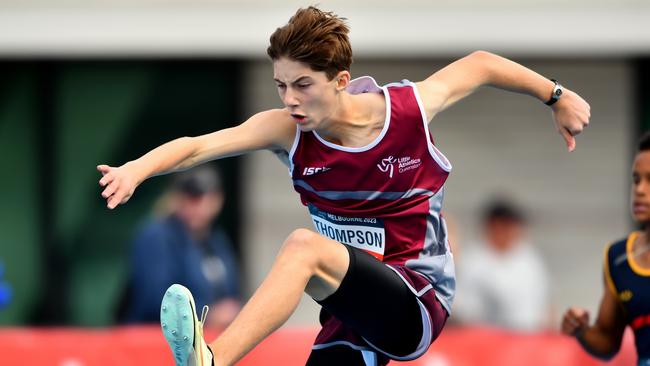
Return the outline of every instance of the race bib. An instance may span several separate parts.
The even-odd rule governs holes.
[[[339,216],[325,212],[310,204],[309,209],[315,228],[320,234],[338,242],[363,250],[380,260],[383,259],[385,247],[385,234],[384,223],[382,219],[374,218],[359,218]]]

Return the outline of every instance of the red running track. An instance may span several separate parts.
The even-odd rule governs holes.
[[[99,329],[71,328],[0,328],[0,365],[5,366],[90,366],[117,365],[122,366],[173,365],[173,359],[158,326],[136,326]],[[391,365],[432,366],[564,366],[593,366],[605,364],[586,355],[574,340],[558,334],[517,334],[493,329],[473,328],[447,328],[426,355],[415,361],[399,363],[394,361]],[[275,333],[256,348],[237,365],[248,366],[283,366],[304,365],[317,330],[313,328],[285,328]],[[622,350],[609,366],[635,365],[636,359],[631,333],[626,335]],[[217,336],[215,332],[207,331],[208,339]]]

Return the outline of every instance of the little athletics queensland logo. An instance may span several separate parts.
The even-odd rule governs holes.
[[[316,230],[322,235],[339,242],[365,251],[380,260],[383,259],[385,248],[385,232],[383,220],[378,218],[362,218],[338,216],[321,210],[309,203],[309,210]]]
[[[411,170],[416,169],[420,167],[422,163],[421,159],[417,158],[414,159],[409,156],[398,158],[392,156],[382,159],[380,163],[376,165],[380,171],[388,173],[390,179],[394,174],[394,170],[397,169],[398,173],[402,173]]]

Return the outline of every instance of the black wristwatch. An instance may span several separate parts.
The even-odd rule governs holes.
[[[563,93],[563,88],[561,84],[559,84],[557,80],[553,79],[550,80],[555,83],[550,99],[544,103],[549,106],[553,104],[559,100]]]

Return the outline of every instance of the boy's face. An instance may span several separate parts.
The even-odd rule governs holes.
[[[310,131],[322,127],[322,122],[328,119],[335,113],[338,106],[338,95],[347,85],[347,80],[341,81],[339,77],[328,80],[326,73],[312,70],[307,64],[283,57],[273,62],[274,76],[280,98],[302,131]]]
[[[633,183],[631,193],[631,203],[632,213],[635,220],[640,223],[650,223],[650,151],[641,151],[636,156],[633,165]]]

